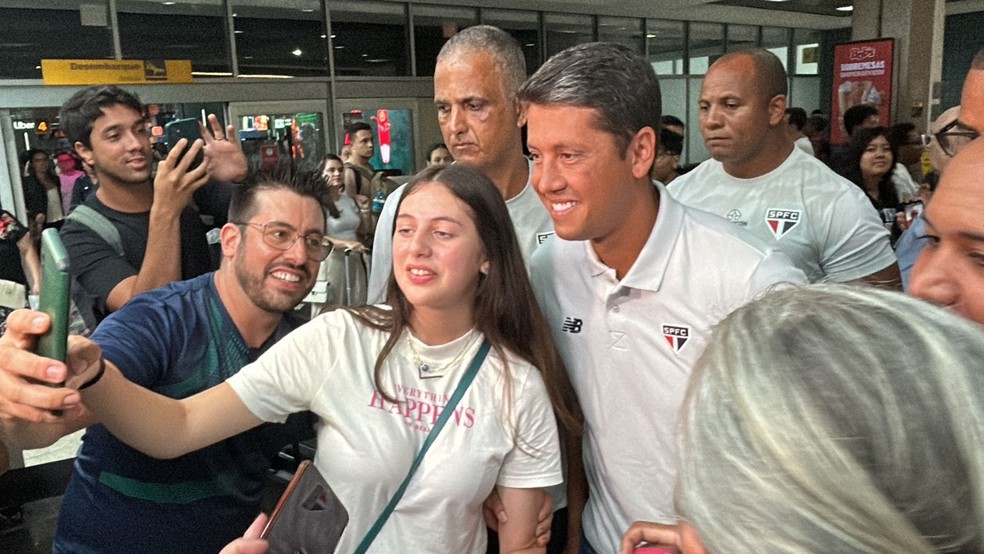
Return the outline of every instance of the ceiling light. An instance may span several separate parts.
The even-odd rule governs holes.
[[[838,7],[835,10],[845,12],[849,12],[853,11],[853,5],[848,5],[844,6]]]
[[[319,38],[323,39],[327,38],[327,35],[323,34],[319,36],[321,37]]]
[[[312,13],[316,10],[312,9],[301,9],[300,11],[304,13]]]
[[[244,31],[240,30],[236,30],[235,29],[234,34],[244,34]]]
[[[294,56],[301,56],[303,52],[302,51],[300,48],[297,48],[291,52]]]
[[[176,2],[174,1],[165,1],[161,3],[164,5],[167,6],[175,5]]]

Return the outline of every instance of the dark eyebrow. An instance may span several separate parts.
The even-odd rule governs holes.
[[[439,216],[437,217],[431,218],[431,221],[442,221],[450,223],[460,227],[463,224],[458,220],[449,216]],[[418,219],[411,214],[403,213],[399,213],[396,218],[397,220],[402,219],[410,219],[415,221]]]

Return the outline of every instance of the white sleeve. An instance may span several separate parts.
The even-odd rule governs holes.
[[[775,289],[793,285],[805,285],[809,283],[804,272],[795,266],[786,254],[777,249],[773,249],[770,253],[763,258],[748,279],[748,289],[753,295],[751,299],[757,298],[763,294]]]
[[[900,202],[904,202],[918,193],[918,185],[912,179],[906,167],[900,163],[897,163],[893,169],[892,181],[897,193]]]
[[[309,409],[337,362],[338,357],[332,355],[333,349],[344,343],[344,337],[325,323],[329,319],[338,319],[338,311],[319,317],[294,331],[274,345],[254,362],[246,366],[226,381],[243,402],[249,411],[262,420],[269,422],[283,422],[288,415]]]
[[[882,223],[880,217],[859,187],[852,185],[836,196],[828,208],[826,221],[821,222],[822,227],[818,231],[821,239],[820,265],[828,282],[847,282],[862,278],[887,268],[896,261],[890,242],[889,233]]]
[[[563,481],[559,438],[555,417],[540,372],[534,368],[529,368],[525,382],[513,381],[516,385],[512,392],[514,396],[514,411],[515,438],[513,448],[505,457],[496,482],[497,485],[514,488],[540,488],[558,484]]]
[[[406,185],[402,185],[393,191],[387,198],[377,222],[374,235],[371,268],[369,273],[367,299],[367,304],[378,304],[385,301],[386,288],[392,269],[392,231],[398,204]]]

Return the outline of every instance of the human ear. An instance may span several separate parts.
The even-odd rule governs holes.
[[[76,141],[74,145],[74,149],[75,151],[83,161],[91,167],[94,167],[92,152],[92,150],[80,141]]]
[[[769,115],[769,120],[770,126],[776,126],[784,123],[787,104],[787,99],[785,95],[777,95],[772,97],[769,101],[767,108]]]
[[[226,223],[220,231],[220,243],[222,250],[223,258],[232,258],[237,250],[241,241],[244,240],[242,232],[243,230],[241,226],[231,223]]]
[[[637,179],[649,178],[649,174],[655,160],[658,140],[656,133],[653,128],[647,126],[639,130],[632,139],[629,144],[626,154],[631,163],[633,176]]]

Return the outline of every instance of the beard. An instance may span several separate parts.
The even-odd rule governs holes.
[[[234,262],[235,275],[242,289],[256,307],[269,313],[283,314],[293,310],[313,288],[314,280],[308,268],[304,266],[298,266],[280,261],[271,262],[261,270],[254,270],[244,261],[245,253],[245,241],[239,245]],[[288,268],[302,273],[302,280],[308,283],[303,288],[293,291],[274,289],[266,285],[267,277],[279,268]]]

